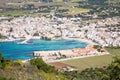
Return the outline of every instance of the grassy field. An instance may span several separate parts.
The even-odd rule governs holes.
[[[76,59],[72,60],[64,61],[62,63],[68,64],[75,67],[79,70],[85,70],[83,69],[94,67],[92,68],[98,67],[107,66],[112,60],[112,56],[110,55],[102,55],[104,56],[100,56],[85,58]]]
[[[91,57],[87,58],[83,58],[71,60],[65,61],[63,61],[61,62],[75,67],[79,69],[77,70],[84,70],[84,69],[93,67],[93,68],[97,67],[101,67],[106,66],[109,64],[110,64],[110,63],[112,60],[114,55],[119,56],[120,56],[120,48],[106,48],[111,54],[100,56]]]
[[[72,0],[72,2],[66,3],[62,1],[64,0],[54,0],[54,2],[46,3],[33,2],[31,1],[23,3],[17,3],[7,4],[7,2],[5,6],[3,5],[4,9],[11,8],[12,9],[16,9],[19,11],[10,10],[12,11],[8,10],[4,10],[1,14],[0,12],[0,17],[1,15],[4,16],[9,16],[7,15],[12,16],[18,16],[29,15],[29,12],[32,12],[27,10],[25,11],[20,9],[22,8],[19,6],[23,6],[22,7],[29,4],[33,4],[35,8],[37,8],[41,6],[49,6],[51,9],[51,5],[53,7],[60,6],[59,9],[67,9],[69,10],[65,13],[62,14],[65,15],[63,14],[67,15],[65,14],[70,15],[75,15],[81,13],[87,12],[91,9],[84,8],[80,8],[82,7],[78,8],[74,6],[78,6],[80,5],[76,2],[81,1],[83,0]],[[31,15],[42,14],[44,13],[40,13],[43,11],[39,12]],[[36,12],[35,11],[34,8],[32,11]],[[0,0],[0,4],[1,3],[4,4],[1,2],[2,1]],[[17,0],[13,1],[13,2],[17,2],[15,1]]]
[[[114,56],[120,56],[120,47],[116,48],[106,48],[106,50]]]
[[[0,15],[9,16],[16,16],[21,15],[19,16],[24,16],[25,12],[23,11],[6,11],[8,12],[0,13]]]
[[[75,15],[76,14],[88,12],[90,11],[90,9],[80,8],[68,8],[69,11],[68,14]]]

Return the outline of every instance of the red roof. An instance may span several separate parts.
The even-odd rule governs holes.
[[[95,50],[92,45],[90,45],[85,48],[78,48],[72,49],[73,52],[78,53],[83,53],[90,52]]]
[[[57,68],[61,68],[69,66],[70,65],[58,62],[52,62],[54,63],[50,63],[50,65],[55,66]]]

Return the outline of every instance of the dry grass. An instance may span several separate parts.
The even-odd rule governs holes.
[[[106,66],[112,61],[112,56],[110,55],[105,55],[101,56],[92,57],[84,58],[77,59],[65,61],[61,62],[64,63],[78,68],[78,70],[84,70],[84,69],[93,67],[93,68],[97,67],[101,67]]]
[[[109,53],[111,53],[111,54],[100,56],[91,57],[85,58],[76,59],[72,60],[64,61],[61,62],[72,66],[78,67],[77,68],[80,70],[84,70],[85,68],[89,68],[93,67],[93,68],[97,67],[101,67],[106,66],[109,64],[110,64],[110,63],[112,60],[114,56],[120,56],[120,47],[118,48],[106,48]]]
[[[68,8],[69,10],[68,14],[74,15],[77,14],[87,12],[91,11],[89,10],[91,9],[79,8]]]

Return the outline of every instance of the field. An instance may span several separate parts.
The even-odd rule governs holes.
[[[103,6],[99,5],[94,5],[90,4],[88,0],[70,0],[70,2],[65,2],[62,0],[53,0],[53,2],[40,2],[37,0],[11,0],[7,1],[9,0],[0,0],[0,10],[2,7],[3,11],[1,13],[0,11],[0,16],[27,16],[25,15],[30,16],[38,16],[42,14],[42,15],[45,14],[43,15],[48,15],[52,12],[50,11],[54,11],[57,14],[61,16],[74,16],[79,14],[88,12],[93,9],[99,7],[97,8],[102,7],[104,6],[102,5]],[[119,7],[119,5],[117,4],[115,4],[114,7]],[[64,10],[68,10],[66,11],[64,12]],[[63,12],[59,12],[59,11],[63,11]],[[31,6],[33,7],[30,7]]]
[[[0,13],[0,16],[23,16],[28,15],[28,16],[32,15],[33,16],[41,14],[43,14],[45,9],[47,11],[47,14],[50,14],[50,11],[54,11],[59,14],[66,15],[74,15],[82,13],[88,12],[92,9],[77,7],[75,6],[79,6],[79,3],[76,2],[81,1],[83,0],[72,0],[72,2],[68,3],[70,2],[66,3],[62,1],[64,0],[54,0],[54,2],[44,3],[46,2],[40,3],[42,2],[33,2],[32,0],[29,2],[20,3],[15,1],[17,0],[13,1],[15,0],[11,1],[14,3],[6,3],[0,0],[0,8],[1,6],[5,8],[4,9],[2,13]],[[31,8],[29,7],[28,6],[29,10],[23,9],[24,8],[28,5],[32,5],[30,4],[34,5],[34,8],[29,9]],[[49,9],[43,8],[42,10],[40,9],[42,11],[37,12],[37,11],[39,7],[43,7],[44,6],[49,7]],[[67,9],[68,11],[64,13],[65,12],[60,13],[56,11],[58,10],[65,10]],[[54,8],[58,7],[58,6],[60,7],[56,10]],[[46,14],[46,11],[45,13],[44,15]]]
[[[90,9],[80,8],[68,8],[69,12],[68,10],[68,14],[75,15],[76,14],[88,12],[90,11]]]
[[[120,56],[120,47],[116,48],[111,48],[113,47],[109,48],[106,48],[106,50],[114,56]]]
[[[87,58],[83,58],[71,60],[61,62],[75,67],[79,70],[84,70],[84,69],[93,67],[93,68],[97,67],[101,67],[109,65],[115,55],[118,56],[120,56],[120,48],[106,48],[111,54],[100,56],[91,57]]]

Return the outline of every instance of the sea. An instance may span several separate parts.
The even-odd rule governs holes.
[[[26,60],[34,57],[33,56],[34,51],[43,51],[58,50],[63,50],[77,48],[85,48],[88,44],[88,43],[75,40],[44,40],[34,39],[32,43],[26,44],[19,44],[17,43],[24,41],[22,40],[10,41],[4,42],[0,42],[0,52],[2,52],[2,54],[5,58],[13,60]]]

